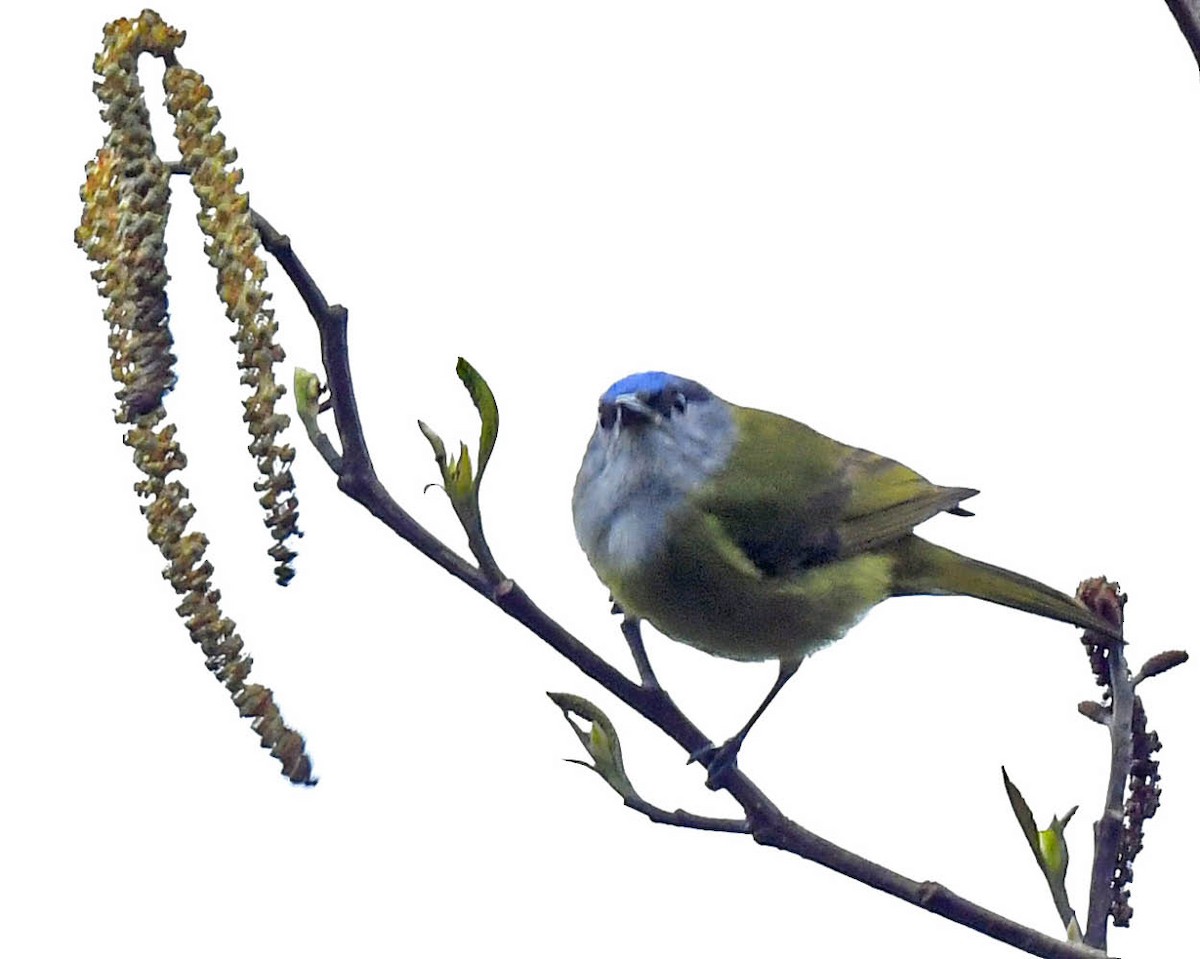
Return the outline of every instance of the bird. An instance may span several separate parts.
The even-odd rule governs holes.
[[[597,419],[571,495],[576,540],[619,610],[632,621],[646,620],[665,636],[719,657],[744,661],[779,661],[776,682],[745,725],[719,748],[709,746],[691,756],[706,763],[713,788],[734,764],[746,735],[807,656],[841,638],[882,600],[905,595],[964,595],[1056,620],[1120,641],[1121,631],[1071,597],[1026,576],[964,556],[915,535],[914,528],[939,513],[972,516],[961,504],[978,493],[974,488],[937,486],[898,461],[836,441],[784,415],[732,404],[695,381],[657,370],[622,377],[600,396]]]

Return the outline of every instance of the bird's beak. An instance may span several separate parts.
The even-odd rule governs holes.
[[[636,394],[631,393],[619,395],[614,401],[614,405],[632,414],[638,418],[658,424],[663,420],[663,415],[649,405]]]

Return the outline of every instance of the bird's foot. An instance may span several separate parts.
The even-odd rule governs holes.
[[[742,736],[734,736],[719,747],[709,743],[696,750],[689,756],[688,763],[698,762],[707,768],[706,786],[715,791],[724,788],[726,776],[736,768],[738,753],[742,744]]]

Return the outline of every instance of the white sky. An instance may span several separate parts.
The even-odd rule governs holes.
[[[1004,5],[871,0],[853,4],[159,4],[160,13],[190,36],[179,57],[211,82],[256,207],[287,233],[329,297],[351,308],[353,364],[375,464],[397,499],[456,546],[463,543],[435,480],[418,416],[450,440],[475,437],[474,413],[453,372],[460,352],[488,377],[501,405],[502,431],[483,497],[496,558],[546,609],[608,657],[628,663],[602,589],[573,541],[568,496],[601,390],[623,373],[660,367],[699,379],[729,400],[783,411],[839,438],[893,455],[941,483],[980,487],[975,518],[931,521],[930,538],[1069,589],[1083,576],[1105,571],[1127,585],[1131,660],[1194,641],[1196,310],[1191,294],[1200,247],[1200,79],[1163,3],[1020,0]],[[294,586],[274,588],[254,498],[229,327],[217,305],[185,183],[177,181],[169,240],[180,385],[169,401],[225,605],[289,720],[306,734],[322,783],[313,791],[287,785],[189,643],[129,487],[137,477],[114,423],[101,302],[71,241],[83,165],[101,141],[89,66],[105,21],[138,5],[66,3],[10,14],[6,178],[10,433],[5,564],[7,662],[0,711],[8,785],[0,837],[0,953],[14,956],[411,955],[824,955],[1012,956],[1010,949],[750,840],[657,827],[624,808],[597,778],[560,760],[582,754],[544,690],[589,696],[617,722],[635,785],[660,806],[733,814],[668,740],[336,493],[331,475],[295,429],[304,537]],[[935,879],[995,910],[1054,934],[1057,918],[1000,787],[1003,762],[1043,822],[1074,804],[1072,895],[1083,913],[1091,831],[1106,775],[1107,737],[1074,712],[1093,687],[1073,631],[965,599],[891,602],[802,671],[748,742],[741,766],[801,824],[917,879]],[[1111,940],[1122,956],[1170,955],[1191,930],[1199,796],[1195,665],[1146,685],[1150,722],[1164,737],[1164,804],[1136,866],[1134,927]],[[734,731],[770,683],[774,667],[724,663],[653,636],[649,653],[674,697],[715,740]],[[315,328],[272,268],[287,364],[318,367]]]

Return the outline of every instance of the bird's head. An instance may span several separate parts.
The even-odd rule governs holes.
[[[659,371],[630,374],[616,382],[599,398],[598,429],[602,431],[617,431],[642,424],[663,425],[674,417],[685,415],[692,404],[710,402],[714,394],[697,382]]]
[[[716,472],[728,457],[734,438],[731,407],[697,382],[658,371],[632,374],[617,381],[599,397],[598,419],[577,478],[572,503],[577,536],[594,567],[611,572],[634,567],[661,550],[667,518],[684,505],[690,492]]]
[[[731,406],[698,382],[666,373],[654,371],[632,374],[616,382],[600,396],[597,421],[579,478],[580,487],[606,499],[619,498],[622,490],[689,491],[721,467],[727,459],[736,436]],[[599,484],[595,490],[588,489],[593,480]]]

